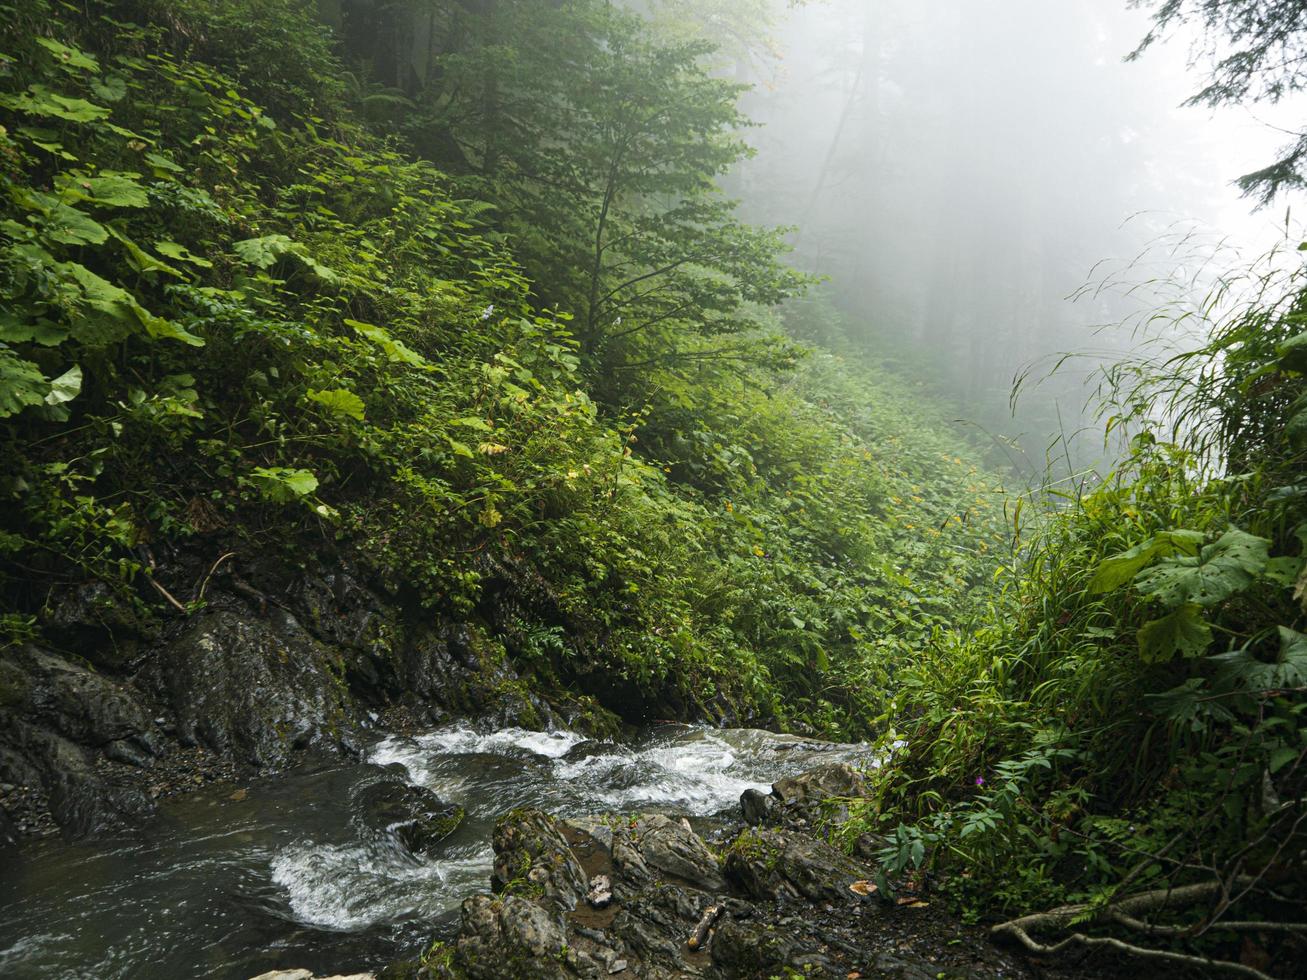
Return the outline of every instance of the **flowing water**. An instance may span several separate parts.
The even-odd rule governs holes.
[[[366,762],[298,770],[256,782],[237,800],[230,787],[209,789],[163,804],[159,818],[130,837],[74,844],[46,841],[0,854],[0,977],[17,978],[246,978],[280,966],[349,973],[418,954],[431,939],[452,935],[462,899],[488,889],[492,858],[489,840],[496,817],[518,806],[536,806],[561,815],[659,811],[706,817],[733,809],[745,788],[765,789],[776,779],[823,762],[873,763],[868,746],[831,746],[758,731],[665,726],[629,744],[590,741],[574,733],[507,729],[484,734],[460,724],[415,737],[390,736],[372,745]],[[398,776],[466,808],[467,820],[429,855],[418,857],[371,827],[359,801],[364,788]]]

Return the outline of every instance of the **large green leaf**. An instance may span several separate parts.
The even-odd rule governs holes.
[[[239,257],[260,269],[268,269],[280,258],[284,256],[293,257],[323,281],[329,283],[340,282],[339,274],[315,260],[302,243],[295,242],[287,236],[280,234],[266,236],[234,242],[232,248]]]
[[[51,391],[51,385],[36,365],[21,359],[8,350],[0,349],[0,418],[11,416],[25,408],[43,404]]]
[[[1137,638],[1141,657],[1145,662],[1154,663],[1169,661],[1178,653],[1187,658],[1199,656],[1211,645],[1212,633],[1210,626],[1202,619],[1200,607],[1193,603],[1187,603],[1160,618],[1147,623],[1138,631]]]
[[[108,234],[106,228],[94,219],[73,207],[58,202],[46,213],[40,227],[40,232],[47,240],[66,245],[100,244],[107,240]]]
[[[213,263],[204,257],[196,255],[183,245],[167,240],[155,242],[155,249],[161,254],[173,259],[186,262],[201,268],[211,268]]]
[[[81,287],[83,303],[93,310],[103,313],[120,321],[134,321],[143,326],[150,337],[157,339],[174,339],[193,346],[204,346],[203,339],[190,333],[178,324],[153,314],[145,308],[127,291],[109,282],[80,264],[70,262],[58,264],[57,268]]]
[[[286,235],[276,234],[233,242],[232,250],[244,261],[260,269],[268,269],[281,257],[294,249],[296,243]]]
[[[1097,594],[1115,590],[1133,579],[1140,570],[1155,560],[1176,555],[1196,555],[1205,537],[1202,532],[1180,529],[1158,533],[1126,551],[1102,560],[1089,584],[1089,590]]]
[[[1260,660],[1247,648],[1209,658],[1217,667],[1216,683],[1225,689],[1241,688],[1253,691],[1268,691],[1307,686],[1307,636],[1286,627],[1278,627],[1280,644],[1275,661]]]
[[[1284,434],[1290,445],[1297,449],[1307,448],[1307,398],[1301,398],[1289,410],[1287,421],[1285,425]]]
[[[252,482],[258,487],[265,498],[277,502],[287,502],[304,497],[314,492],[318,486],[318,480],[312,472],[305,469],[281,467],[257,467],[252,472]]]
[[[80,393],[83,380],[82,368],[78,365],[74,366],[50,382],[50,390],[44,400],[47,405],[59,405],[70,401]]]
[[[400,363],[405,363],[413,366],[427,368],[432,365],[422,356],[391,336],[384,328],[370,324],[346,318],[344,323],[381,348],[389,360]]]
[[[33,39],[48,51],[61,68],[95,73],[99,71],[99,65],[95,58],[78,49],[46,37],[37,36]]]
[[[0,341],[11,343],[35,342],[44,346],[55,346],[67,339],[69,335],[69,328],[42,317],[30,321],[11,314],[0,313]]]
[[[1278,350],[1281,367],[1300,372],[1307,373],[1307,331],[1297,335],[1279,346]]]
[[[1170,609],[1190,603],[1203,607],[1215,605],[1250,585],[1265,570],[1269,557],[1269,544],[1268,540],[1231,528],[1215,542],[1204,547],[1198,556],[1177,556],[1165,560],[1154,567],[1140,572],[1135,578],[1135,584],[1141,594],[1161,602]]]
[[[360,421],[364,419],[364,404],[361,398],[348,389],[316,390],[310,389],[306,395],[308,399],[323,406],[332,413],[356,419]]]
[[[160,259],[148,253],[123,233],[111,227],[109,232],[123,247],[127,253],[129,263],[134,270],[142,274],[160,272],[179,278],[186,278],[184,273]]]
[[[63,194],[104,206],[142,208],[149,206],[149,198],[145,188],[141,186],[133,175],[115,173],[95,177],[69,176],[61,182],[60,190]]]
[[[109,109],[89,102],[83,99],[59,95],[40,85],[32,85],[26,92],[15,95],[0,95],[0,105],[26,114],[57,118],[75,122],[88,122],[107,118],[111,114]]]

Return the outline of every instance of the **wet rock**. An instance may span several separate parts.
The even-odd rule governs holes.
[[[511,812],[496,825],[493,836],[493,846],[495,854],[492,886],[496,892],[523,893],[535,897],[546,907],[558,912],[573,910],[588,890],[586,877],[554,818],[538,810],[527,810]]]
[[[11,845],[17,843],[19,839],[19,832],[12,819],[4,808],[0,806],[0,847]]]
[[[774,818],[774,812],[779,805],[776,797],[762,793],[755,789],[749,788],[741,796],[740,803],[744,822],[751,826],[759,826],[766,825],[772,822]]]
[[[662,976],[667,974],[653,969],[655,965],[676,966],[681,963],[681,950],[700,917],[705,900],[702,895],[673,884],[659,882],[632,899],[626,900],[611,924],[610,930],[641,962],[647,975]]]
[[[724,889],[726,884],[718,865],[717,858],[701,838],[697,836],[683,820],[674,820],[662,815],[641,817],[634,830],[644,864],[706,891],[715,892]]]
[[[773,793],[784,806],[811,804],[834,798],[860,797],[865,795],[867,790],[865,778],[850,766],[840,763],[817,766],[794,777],[786,777],[773,784]]]
[[[649,883],[653,876],[637,845],[626,830],[620,830],[614,833],[611,850],[611,858],[615,876],[615,894],[623,898],[637,893]]]
[[[374,980],[374,976],[370,974],[360,973],[348,975],[335,975],[328,977],[319,977],[315,978],[311,971],[303,969],[293,969],[289,970],[275,970],[264,973],[250,979],[253,980]]]
[[[455,945],[460,972],[471,980],[502,980],[508,976],[526,980],[552,980],[574,976],[567,963],[568,944],[562,921],[535,903],[513,894],[500,899],[479,894],[463,902],[460,932]]]
[[[45,635],[60,648],[76,651],[95,666],[113,670],[123,670],[137,663],[143,655],[143,642],[154,629],[141,618],[126,598],[117,594],[104,582],[89,582],[72,588],[58,595],[51,611],[43,624]]]
[[[770,830],[749,830],[741,833],[728,851],[724,866],[726,876],[732,884],[751,897],[760,900],[791,901],[801,897],[814,902],[849,902],[852,896],[848,886],[863,877],[859,868],[843,854],[822,840],[794,831]]]
[[[403,664],[404,633],[396,607],[369,588],[351,571],[343,568],[332,568],[306,574],[291,589],[290,603],[299,622],[317,639],[333,647],[340,654],[350,689],[373,701],[385,700],[387,695],[404,691],[412,678],[404,675]],[[433,693],[424,689],[422,695]]]
[[[606,875],[601,875],[592,876],[590,883],[590,889],[586,896],[586,901],[592,908],[601,909],[610,905],[613,899],[611,879]]]
[[[611,858],[614,839],[614,832],[612,827],[602,820],[592,818],[580,817],[562,821],[563,826],[569,833],[580,836],[587,847],[597,849],[604,855]]]
[[[457,829],[466,814],[461,806],[442,802],[430,789],[405,783],[387,773],[375,782],[363,784],[355,791],[355,801],[361,812],[361,820],[374,832],[394,837],[412,853],[427,853]]]
[[[139,789],[105,779],[95,771],[91,752],[66,738],[23,719],[10,717],[0,724],[0,736],[6,745],[2,760],[8,773],[22,773],[22,781],[28,785],[39,785],[51,815],[66,837],[76,839],[114,831],[137,824],[153,814],[154,808],[148,796]]]
[[[107,743],[104,748],[105,756],[114,761],[139,768],[148,768],[154,763],[154,756],[158,754],[158,750],[150,751],[154,747],[150,741],[135,736],[129,739],[119,739]]]
[[[315,743],[339,746],[341,732],[353,725],[352,708],[338,676],[339,661],[284,611],[272,607],[265,618],[220,609],[199,615],[159,656],[154,681],[176,711],[179,737],[185,744],[201,743],[242,763],[264,768],[280,768],[289,762],[292,751]]]
[[[793,777],[786,777],[774,783],[770,794],[763,794],[753,789],[745,790],[740,799],[741,812],[746,824],[757,827],[771,826],[806,828],[823,824],[840,823],[847,819],[847,807],[840,801],[866,795],[866,782],[861,773],[846,764],[835,763],[816,767]]]
[[[882,952],[877,954],[872,961],[870,975],[891,980],[936,980],[941,972],[937,963],[932,962],[926,957],[900,950],[896,952]]]
[[[6,652],[5,662],[0,667],[0,702],[16,716],[71,740],[94,747],[148,732],[153,725],[136,692],[85,667],[49,651],[30,645]]]
[[[728,918],[718,926],[710,947],[711,961],[725,980],[770,976],[788,962],[794,947],[794,939],[762,922],[743,922]]]
[[[303,577],[294,588],[291,601],[301,623],[320,640],[336,646],[375,654],[383,658],[392,657],[400,631],[393,607],[361,582],[351,571],[341,568],[333,568]]]

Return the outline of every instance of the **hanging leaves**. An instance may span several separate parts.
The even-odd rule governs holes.
[[[14,415],[25,408],[42,404],[51,392],[51,385],[37,366],[18,357],[8,350],[0,349],[0,418]]]
[[[306,497],[316,491],[319,485],[318,479],[311,471],[300,468],[276,467],[256,467],[251,472],[250,480],[266,499],[274,502],[283,503]]]
[[[96,73],[100,70],[97,60],[92,56],[78,49],[49,38],[39,36],[34,38],[35,42],[48,51],[59,67],[63,69],[75,72],[86,71]]]
[[[310,389],[306,395],[307,399],[326,408],[330,413],[351,418],[360,421],[364,421],[364,404],[361,398],[347,389],[317,390]]]
[[[1177,654],[1187,658],[1199,656],[1207,650],[1213,640],[1211,626],[1203,620],[1200,606],[1193,603],[1186,603],[1161,618],[1148,622],[1138,631],[1137,640],[1141,658],[1147,663],[1157,663],[1169,661]]]
[[[374,325],[347,318],[344,323],[381,348],[389,360],[398,363],[405,363],[416,367],[431,368],[430,363],[419,354],[391,336],[385,329]]]
[[[80,98],[62,96],[41,85],[31,85],[27,91],[16,95],[0,95],[0,106],[31,115],[51,117],[73,122],[90,122],[107,118],[111,114],[109,109],[92,103]]]

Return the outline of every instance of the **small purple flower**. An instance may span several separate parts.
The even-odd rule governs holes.
[[[977,776],[975,779],[975,785],[978,787],[983,787],[986,781],[983,776]]]

